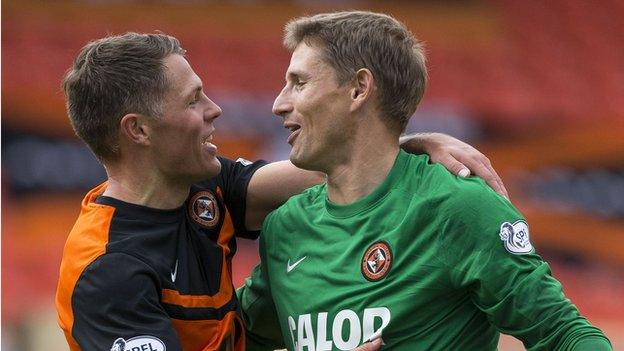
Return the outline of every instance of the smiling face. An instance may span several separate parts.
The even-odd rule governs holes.
[[[213,122],[222,113],[221,108],[208,98],[203,91],[202,81],[195,73],[187,61],[182,55],[173,54],[164,59],[165,69],[170,87],[163,104],[161,117],[153,120],[150,125],[152,131],[150,138],[152,149],[152,157],[159,171],[164,177],[177,181],[194,182],[216,176],[220,171],[221,165],[217,157],[217,147],[212,143],[214,128]]]
[[[293,52],[290,63],[286,73],[286,84],[274,102],[273,111],[276,115],[283,117],[283,126],[291,131],[287,141],[292,147],[290,155],[291,162],[298,167],[305,169],[326,172],[334,165],[342,163],[349,153],[345,151],[349,146],[349,137],[354,131],[354,122],[349,110],[351,101],[349,84],[339,85],[333,68],[321,59],[321,49],[302,42]]]

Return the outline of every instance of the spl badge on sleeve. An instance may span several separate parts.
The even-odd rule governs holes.
[[[519,220],[513,223],[507,222],[502,223],[500,227],[500,231],[499,235],[504,244],[507,251],[514,254],[525,254],[530,253],[533,249],[529,239],[529,233],[528,224],[523,220]]]
[[[122,338],[117,338],[114,342],[111,348],[111,351],[166,351],[166,348],[163,342],[159,339],[155,337],[151,336],[147,336],[139,336],[126,340]]]

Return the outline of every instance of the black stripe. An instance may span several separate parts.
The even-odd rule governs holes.
[[[235,294],[231,294],[233,295],[230,301],[220,308],[189,308],[177,305],[165,303],[163,302],[162,304],[165,310],[171,318],[183,320],[222,320],[227,313],[238,310],[238,301]]]

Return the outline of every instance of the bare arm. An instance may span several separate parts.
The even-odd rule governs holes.
[[[257,170],[252,177],[248,186],[245,225],[248,230],[257,230],[261,229],[263,221],[267,214],[281,205],[290,197],[301,192],[307,188],[325,181],[326,177],[324,173],[303,170],[296,167],[289,161],[277,161],[269,164]]]
[[[267,165],[259,169],[252,177],[248,186],[245,224],[248,230],[259,230],[266,215],[281,205],[290,197],[301,192],[307,188],[325,181],[326,177],[323,173],[307,171],[297,168],[289,161],[278,161]],[[455,174],[464,177],[473,173],[487,182],[489,186],[502,195],[508,197],[507,192],[500,178],[492,167],[487,157],[470,145],[450,136],[439,133],[420,133],[401,137],[401,147],[410,153],[419,154],[428,153],[433,162],[438,162]]]

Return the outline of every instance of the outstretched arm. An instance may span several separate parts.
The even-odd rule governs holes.
[[[307,188],[323,182],[326,177],[324,173],[308,171],[296,167],[289,161],[277,161],[269,164],[257,170],[252,177],[249,183],[246,200],[246,210],[245,223],[247,230],[253,231],[261,229],[263,221],[267,214],[281,205],[290,197],[301,192]]]
[[[278,161],[267,165],[256,171],[252,177],[248,186],[245,224],[248,230],[259,230],[266,215],[286,201],[291,196],[297,194],[307,188],[325,181],[326,177],[323,173],[307,171],[297,168],[289,161]],[[508,197],[507,192],[500,178],[492,166],[488,158],[472,146],[450,136],[439,133],[420,133],[401,137],[401,147],[408,152],[416,154],[429,154],[431,161],[439,163],[453,173],[463,177],[473,174],[485,180],[489,186],[502,195]]]

